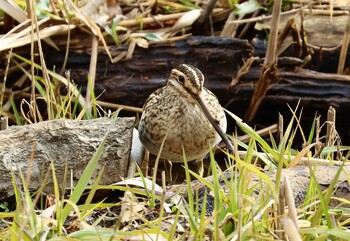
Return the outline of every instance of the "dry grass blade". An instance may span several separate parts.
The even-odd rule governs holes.
[[[19,8],[17,4],[16,4],[11,0],[0,0],[0,2],[1,10],[3,11],[12,17],[12,18],[21,23],[22,22],[26,21],[27,18],[21,8]]]
[[[75,13],[76,17],[86,24],[86,25],[91,31],[95,36],[99,37],[99,38],[103,44],[108,55],[111,60],[112,60],[112,57],[109,51],[108,47],[106,43],[99,27],[90,19],[84,16],[82,13],[71,0],[67,0],[67,3],[71,10]]]
[[[298,227],[298,223],[297,222],[298,220],[297,213],[295,205],[295,200],[293,195],[293,191],[291,187],[289,178],[285,176],[284,179],[284,189],[285,199],[288,206],[289,214],[289,216],[296,227]]]
[[[298,153],[292,160],[289,165],[289,167],[293,167],[298,165],[299,161],[306,155],[310,152],[311,148],[315,146],[318,143],[315,143],[308,145],[305,147],[299,152]]]
[[[179,18],[175,24],[172,27],[169,32],[169,33],[173,33],[181,29],[192,26],[193,23],[200,17],[202,10],[200,9],[196,9],[187,12]]]
[[[11,31],[0,38],[2,40],[8,42],[2,42],[3,44],[7,44],[12,42],[13,41],[17,41],[24,36],[26,36],[31,33],[32,28],[30,19],[27,19],[29,20],[23,22],[22,24],[18,25],[16,29],[12,29]],[[37,20],[37,25],[40,26],[45,23],[49,21],[49,19],[47,18],[45,18],[38,21]],[[18,29],[20,29],[24,27],[25,25],[29,25],[28,26],[19,32],[14,32]]]
[[[285,233],[288,238],[288,240],[297,241],[302,241],[302,237],[301,239],[299,232],[297,228],[293,222],[289,217],[285,216],[281,217],[281,218],[284,228]]]
[[[94,89],[96,76],[97,56],[98,52],[98,40],[96,35],[92,36],[92,48],[90,60],[89,75],[87,86],[86,99],[86,103],[89,109],[91,106],[92,93],[94,93]]]
[[[14,33],[17,33],[18,35],[17,31],[22,29],[26,26],[30,25],[31,20],[29,19],[28,19],[23,22],[12,28],[10,31],[3,35],[0,35],[0,40],[2,40],[8,38],[10,38],[8,37],[14,35]]]
[[[220,36],[223,37],[234,37],[236,33],[238,25],[234,23],[231,22],[235,20],[235,14],[232,12],[231,12],[224,26],[222,31],[221,32]]]
[[[25,32],[21,33],[17,36],[10,36],[9,38],[5,38],[1,40],[0,41],[0,51],[3,51],[8,49],[15,48],[23,46],[30,44],[32,40],[30,35],[25,35],[24,37]],[[70,30],[71,30],[77,27],[74,25],[69,25],[61,24],[63,25],[58,25],[47,27],[46,28],[41,30],[40,33],[40,38],[41,40],[54,35],[65,33]],[[38,37],[36,35],[32,37],[34,41],[38,41]],[[30,27],[29,26],[26,30],[30,31]]]
[[[173,13],[175,14],[160,15],[149,17],[142,18],[140,19],[124,20],[119,22],[118,25],[124,27],[132,27],[137,26],[141,24],[149,24],[157,22],[162,22],[175,19],[178,19],[186,13]]]

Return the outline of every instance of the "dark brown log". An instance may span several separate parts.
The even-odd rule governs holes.
[[[194,65],[202,70],[207,79],[207,84],[210,88],[211,81],[215,85],[221,85],[212,89],[223,89],[245,59],[252,55],[253,49],[247,40],[241,40],[228,38],[208,37],[190,37],[189,39],[180,41],[165,43],[156,43],[151,45],[148,49],[136,48],[133,54],[132,59],[121,61],[116,64],[111,64],[108,56],[102,53],[98,57],[98,61],[95,90],[97,95],[103,92],[101,100],[109,101],[121,104],[130,105],[141,107],[148,96],[156,89],[165,85],[167,76],[172,68],[181,63],[185,63]],[[82,86],[84,92],[86,85],[87,77],[87,71],[90,59],[89,55],[71,54],[66,68],[71,70],[71,75],[74,82]],[[50,55],[53,57],[47,59],[47,65],[59,67],[63,60],[64,52]],[[112,56],[117,56],[122,52],[127,50],[125,46],[120,47],[111,47]]]
[[[154,90],[166,84],[166,77],[172,68],[180,63],[193,64],[202,70],[206,78],[205,86],[214,92],[225,107],[240,116],[244,116],[257,81],[260,75],[261,67],[259,63],[252,66],[247,74],[228,92],[228,87],[232,79],[248,57],[252,55],[252,49],[247,41],[228,38],[210,37],[192,37],[188,39],[169,43],[152,44],[149,49],[136,48],[131,59],[121,61],[115,64],[111,64],[106,54],[99,54],[96,85],[95,91],[97,95],[103,92],[99,99],[120,104],[142,107],[145,100]],[[270,87],[253,123],[263,127],[276,123],[279,112],[287,118],[292,116],[288,104],[294,109],[300,99],[300,104],[304,109],[302,121],[303,127],[309,128],[316,113],[320,114],[325,116],[330,105],[336,108],[338,115],[336,124],[342,138],[346,143],[349,139],[349,128],[346,123],[350,123],[350,118],[347,114],[350,108],[350,83],[347,77],[304,70],[294,69],[301,62],[296,60],[292,62],[289,58],[279,60],[277,83]],[[71,71],[74,82],[82,86],[83,90],[86,86],[86,78],[88,66],[90,59],[88,55],[79,55],[75,54],[70,56],[68,67]],[[58,67],[61,53],[56,54],[47,62]],[[111,48],[114,57],[126,50],[126,47]],[[231,123],[231,131],[234,123]]]
[[[214,92],[225,107],[239,116],[244,116],[260,73],[261,67],[258,63],[251,67],[248,73],[228,92],[228,87],[232,79],[248,57],[253,55],[253,50],[248,41],[228,38],[210,37],[191,37],[187,39],[169,43],[153,43],[148,49],[136,48],[131,59],[112,64],[106,54],[100,53],[98,57],[98,61],[95,90],[96,96],[103,93],[98,99],[121,104],[141,107],[149,94],[166,83],[166,77],[172,68],[180,63],[193,64],[202,70],[206,78],[205,86]],[[263,127],[276,123],[280,112],[287,120],[292,115],[287,103],[294,109],[300,99],[300,104],[304,109],[302,121],[303,127],[309,128],[316,112],[325,116],[330,105],[336,109],[338,115],[336,125],[344,144],[348,142],[350,137],[348,123],[350,122],[349,109],[350,83],[347,78],[337,75],[328,75],[316,72],[304,71],[299,70],[295,71],[295,67],[299,62],[285,64],[285,61],[279,61],[278,74],[278,82],[269,88],[255,119],[251,124]],[[70,55],[67,68],[71,70],[72,80],[83,88],[83,94],[86,87],[87,74],[90,58],[89,53],[81,54],[75,53]],[[45,58],[49,68],[55,66],[58,71],[63,62],[64,52],[50,53],[50,57]],[[126,46],[111,47],[111,52],[114,57],[127,50]],[[234,123],[230,123],[230,129],[233,130]]]

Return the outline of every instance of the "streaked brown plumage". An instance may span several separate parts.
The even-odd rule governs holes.
[[[172,162],[183,162],[183,156],[182,145],[185,151],[187,160],[189,161],[202,159],[208,152],[210,148],[215,146],[224,138],[225,143],[233,150],[232,144],[225,135],[227,123],[224,111],[214,94],[207,89],[203,87],[204,77],[201,71],[193,66],[182,64],[172,70],[168,79],[167,85],[159,89],[152,93],[145,103],[139,125],[139,136],[141,141],[148,151],[157,156],[162,143],[167,133],[167,136],[160,157],[168,160]]]

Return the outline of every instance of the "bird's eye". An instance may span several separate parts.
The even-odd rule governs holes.
[[[178,77],[178,82],[182,84],[184,83],[185,79],[185,77],[181,75],[179,76]]]

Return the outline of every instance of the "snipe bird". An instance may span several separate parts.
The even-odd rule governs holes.
[[[168,78],[166,86],[159,89],[151,94],[144,104],[143,111],[138,128],[140,140],[147,150],[154,155],[158,155],[162,142],[166,137],[160,157],[171,162],[183,162],[183,149],[188,161],[201,160],[209,151],[209,149],[215,146],[223,139],[229,149],[233,151],[232,144],[225,134],[227,126],[227,120],[223,109],[215,95],[203,86],[204,81],[204,77],[202,73],[199,69],[187,64],[182,64],[172,70]]]

